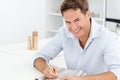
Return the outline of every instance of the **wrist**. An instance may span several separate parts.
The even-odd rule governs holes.
[[[45,73],[48,68],[48,66],[47,66],[43,68],[41,72],[44,73]]]

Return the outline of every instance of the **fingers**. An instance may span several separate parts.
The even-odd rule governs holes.
[[[52,72],[57,75],[58,73],[58,71],[57,67],[52,67]]]
[[[57,78],[57,74],[58,72],[56,68],[54,67],[48,68],[50,67],[46,68],[43,72],[44,76],[47,78],[53,79]]]

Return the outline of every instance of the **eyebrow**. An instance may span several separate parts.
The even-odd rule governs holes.
[[[74,20],[73,19],[74,22],[81,19],[77,18]],[[69,21],[64,21],[67,23],[72,23]]]
[[[76,18],[74,21],[81,20],[78,18]]]
[[[72,23],[69,21],[64,21],[67,23]]]

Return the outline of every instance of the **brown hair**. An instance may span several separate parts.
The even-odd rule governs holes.
[[[65,11],[69,9],[78,9],[79,8],[83,14],[87,14],[86,13],[88,10],[89,9],[88,2],[87,0],[64,0],[62,4],[61,3],[61,8],[60,8],[62,16],[64,12]]]

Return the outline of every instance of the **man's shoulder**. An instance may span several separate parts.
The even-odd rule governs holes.
[[[59,31],[64,32],[65,30],[65,26],[61,26],[58,30],[59,33]]]
[[[117,35],[113,32],[108,29],[109,28],[104,27],[101,32],[101,35],[104,40],[106,40],[110,41],[111,40],[115,40],[117,37]]]
[[[110,37],[117,37],[116,33],[111,31],[106,27],[103,27],[103,32],[102,30],[103,35],[107,36]],[[110,36],[108,36],[108,35],[109,35]]]
[[[73,34],[68,30],[66,26],[63,26],[59,28],[58,33],[59,34],[66,37],[67,38],[74,38]]]
[[[65,35],[66,31],[66,30],[65,26],[61,26],[58,30],[57,33],[61,35]]]

